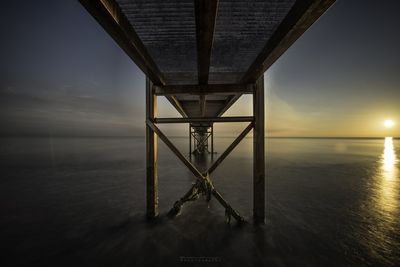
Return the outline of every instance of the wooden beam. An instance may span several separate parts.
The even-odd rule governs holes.
[[[200,111],[201,117],[205,117],[206,109],[206,96],[204,95],[200,95],[199,97],[200,107]]]
[[[254,90],[254,84],[210,84],[208,85],[172,85],[158,86],[154,86],[155,90],[155,94],[160,96],[163,95],[217,95],[248,94],[252,94]]]
[[[179,101],[183,106],[192,105],[194,106],[195,104],[199,104],[199,100],[193,99],[180,99]],[[226,101],[227,100],[213,99],[209,99],[211,100],[207,100],[207,103],[213,104],[217,104],[221,105],[225,103]]]
[[[262,75],[259,80],[257,80],[255,92],[253,95],[253,114],[254,118],[253,141],[253,215],[255,223],[264,223],[265,219],[265,148],[265,140],[264,105],[264,78]]]
[[[155,118],[153,119],[154,123],[200,123],[204,122],[204,123],[225,122],[252,122],[253,120],[253,116],[237,116],[235,117],[197,117],[177,118]]]
[[[193,135],[193,137],[196,142],[196,147],[199,142],[200,144],[200,140],[196,137],[196,132],[194,132]]]
[[[191,128],[192,128],[190,124],[189,125],[189,156],[191,156],[192,152],[192,133]]]
[[[207,173],[211,174],[222,162],[233,150],[253,128],[253,123],[251,122],[242,132],[234,141],[224,152],[213,164],[207,171]]]
[[[303,1],[296,1],[292,8],[269,40],[241,79],[241,83],[254,83],[299,37],[335,2],[335,0],[305,0]]]
[[[208,145],[208,140],[211,135],[208,133],[207,132],[207,136],[204,138],[199,140],[198,141],[196,137],[196,141],[197,140],[199,144],[198,143],[197,147],[200,146],[201,146],[207,142]]]
[[[188,117],[186,112],[183,108],[181,104],[176,98],[176,97],[172,95],[169,95],[165,96],[168,100],[176,109],[183,117]]]
[[[150,127],[146,126],[146,210],[147,218],[152,219],[158,216],[158,186],[157,163],[157,137],[154,132]],[[153,93],[152,87],[152,83],[148,77],[146,77],[146,120],[153,120],[157,112],[157,97]]]
[[[165,84],[165,79],[157,66],[128,20],[122,12],[118,4],[113,0],[79,0],[80,2],[85,8],[98,22],[105,30],[118,44],[136,64],[154,84],[161,85]]]
[[[165,79],[138,36],[128,20],[122,12],[115,0],[79,0],[81,3],[87,10],[99,23],[119,45],[123,49],[154,84],[159,85],[165,85]],[[177,99],[173,96],[166,96],[169,101],[183,117],[187,117],[186,113]]]
[[[203,180],[204,180],[204,176],[203,175],[192,163],[188,161],[185,157],[173,144],[163,133],[151,120],[147,120],[146,122],[147,126],[151,128],[158,136],[170,149],[181,161],[184,165],[186,165],[196,178]]]
[[[149,120],[146,121],[147,126],[151,128],[170,149],[193,174],[196,178],[202,181],[209,180],[209,175],[204,175],[189,161],[185,157],[173,144],[162,132],[156,125]],[[211,185],[212,189],[211,193],[222,206],[239,222],[243,222],[244,220],[226,201],[218,191]]]
[[[216,17],[218,5],[218,0],[194,0],[195,8],[196,33],[197,43],[197,52],[198,74],[198,80],[199,84],[208,84],[210,62],[211,58],[211,53],[213,42],[213,38],[215,26]]]
[[[220,111],[219,111],[217,116],[221,116],[236,102],[241,96],[241,94],[237,94],[230,96],[226,101],[226,103]]]
[[[233,209],[216,189],[214,188],[212,191],[213,196],[217,199],[217,200],[226,210],[227,211],[236,219],[238,223],[243,223],[244,221],[244,220],[237,211]]]
[[[213,157],[214,151],[214,134],[213,123],[211,126],[211,153]]]

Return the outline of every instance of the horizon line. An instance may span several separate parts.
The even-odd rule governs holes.
[[[64,135],[60,134],[56,135],[34,134],[21,134],[17,135],[5,134],[0,134],[0,138],[144,138],[146,135]],[[391,137],[394,139],[400,139],[400,136],[384,136],[380,137],[376,136],[368,136],[370,137],[362,136],[304,136],[265,136],[265,139],[383,139],[387,137]],[[227,134],[222,136],[218,136],[215,138],[236,138],[236,135],[228,136]],[[177,135],[171,135],[168,137],[175,138],[187,138],[187,136]],[[244,138],[253,138],[252,136],[248,136]]]

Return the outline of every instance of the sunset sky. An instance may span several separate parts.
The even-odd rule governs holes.
[[[2,2],[0,65],[0,135],[144,135],[144,75],[77,1],[15,1],[7,0]],[[306,32],[265,74],[266,100],[267,136],[375,137],[386,136],[400,136],[400,17],[398,13],[400,2],[388,0],[380,1],[340,0]],[[251,96],[243,96],[226,115],[251,115]],[[165,99],[159,97],[159,117],[178,116],[176,112]],[[217,132],[221,135],[232,135],[232,128],[238,132],[244,126],[220,125]],[[187,136],[187,126],[171,126],[169,134]],[[394,125],[391,129],[384,126],[384,120],[394,120]]]

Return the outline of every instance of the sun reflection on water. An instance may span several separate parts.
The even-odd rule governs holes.
[[[398,182],[397,173],[397,161],[396,154],[393,143],[393,137],[386,137],[385,140],[384,151],[381,157],[381,167],[380,190],[380,206],[387,212],[391,212],[395,210],[398,204],[397,193],[397,186]]]
[[[393,138],[391,137],[386,137],[385,140],[385,144],[383,156],[383,164],[384,178],[390,180],[394,179],[395,166],[396,156],[395,151],[393,145]]]
[[[366,219],[370,222],[363,233],[367,232],[369,242],[365,243],[371,251],[377,251],[384,250],[389,252],[389,255],[395,246],[392,238],[393,232],[392,234],[393,225],[397,222],[399,203],[399,188],[398,167],[397,165],[398,161],[396,157],[395,143],[392,137],[386,137],[384,143],[384,148],[378,163],[379,163],[376,170],[375,182],[371,187],[372,192],[370,200],[374,204],[368,207]]]

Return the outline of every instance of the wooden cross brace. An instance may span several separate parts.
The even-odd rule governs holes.
[[[210,200],[213,195],[217,200],[225,209],[226,220],[229,224],[231,216],[235,218],[239,224],[245,221],[243,217],[229,205],[213,185],[211,180],[210,175],[222,162],[254,127],[254,123],[252,121],[233,142],[221,155],[205,173],[201,173],[173,144],[153,122],[147,119],[146,123],[171,150],[194,175],[196,177],[196,181],[189,190],[180,200],[176,201],[172,209],[170,210],[169,214],[173,216],[177,215],[180,211],[185,202],[196,200],[200,194],[206,195],[207,202]]]
[[[199,149],[198,147],[204,145],[208,140],[211,135],[211,133],[207,133],[207,137],[201,140],[198,139],[195,134],[192,135],[193,137],[197,142],[197,144],[196,148],[193,153]],[[210,153],[210,152],[207,147],[207,152]],[[191,132],[190,134],[192,134]]]

